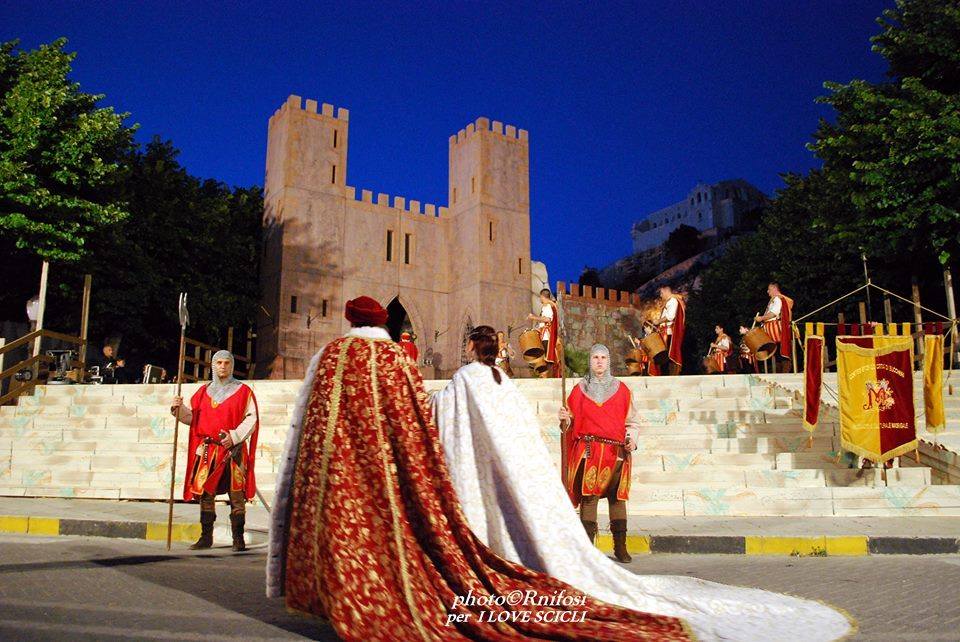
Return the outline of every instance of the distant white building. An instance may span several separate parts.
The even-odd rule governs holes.
[[[758,189],[742,179],[734,179],[711,184],[698,183],[684,200],[649,214],[645,219],[634,224],[632,228],[633,252],[637,254],[662,245],[672,231],[684,224],[702,231],[715,230],[719,231],[735,227],[740,224],[743,214],[765,204],[768,198]]]

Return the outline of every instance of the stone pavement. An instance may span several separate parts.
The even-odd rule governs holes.
[[[960,517],[813,517],[643,516],[630,518],[630,550],[636,553],[835,555],[901,554],[939,554],[960,552]],[[162,502],[48,498],[0,497],[0,532],[40,535],[79,535],[158,540],[165,540],[168,505]],[[174,541],[192,543],[199,535],[197,504],[175,503],[174,508]],[[247,539],[250,544],[266,542],[269,515],[260,503],[248,504],[247,519]],[[228,510],[224,503],[218,507],[218,518],[215,541],[225,543],[230,541]],[[597,543],[603,551],[613,550],[610,536],[603,533]],[[601,529],[605,530],[605,518],[601,510]]]
[[[0,639],[95,641],[113,639],[226,640],[336,640],[328,624],[287,613],[281,600],[263,598],[264,546],[234,555],[227,546],[197,553],[180,549],[168,553],[160,542],[97,538],[0,535]],[[744,557],[723,555],[658,555],[636,557],[628,569],[641,574],[687,575],[729,584],[755,587],[820,600],[847,611],[859,624],[859,632],[851,638],[857,642],[956,641],[960,635],[960,607],[955,588],[960,582],[960,556],[892,556],[859,558]]]

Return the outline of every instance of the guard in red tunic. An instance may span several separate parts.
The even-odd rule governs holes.
[[[776,368],[778,372],[790,372],[792,368],[792,328],[791,330],[793,299],[783,295],[777,282],[770,282],[766,291],[770,297],[765,313],[755,317],[756,322],[762,323],[764,331],[777,343]]]
[[[245,502],[255,496],[254,458],[256,450],[259,423],[257,403],[251,388],[233,378],[234,360],[230,352],[223,350],[214,355],[212,361],[213,376],[211,382],[201,387],[190,400],[190,408],[184,408],[180,397],[175,397],[170,411],[182,421],[190,425],[187,464],[183,496],[184,501],[200,500],[201,537],[190,549],[206,549],[212,546],[212,536],[215,519],[215,496],[224,493],[228,495],[231,508],[230,516],[234,551],[244,551]]]
[[[615,557],[626,564],[632,559],[626,548],[626,504],[629,494],[631,470],[631,452],[636,449],[639,427],[629,388],[610,374],[610,351],[602,344],[596,344],[590,350],[590,371],[571,392],[567,401],[567,408],[560,408],[559,417],[564,431],[562,445],[566,453],[566,468],[563,472],[564,483],[574,506],[580,505],[580,518],[592,542],[597,534],[597,509],[600,498],[604,497],[608,500],[611,531],[613,535]]]
[[[400,336],[399,345],[408,356],[412,359],[414,363],[417,363],[419,355],[417,345],[413,342],[410,332],[403,331]]]

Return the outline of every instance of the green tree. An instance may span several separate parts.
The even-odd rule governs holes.
[[[822,120],[810,147],[824,161],[824,168],[848,195],[852,207],[839,215],[823,210],[814,223],[838,240],[864,246],[871,256],[896,257],[906,263],[912,275],[918,279],[926,257],[933,253],[944,265],[960,255],[960,75],[960,5],[954,2],[932,2],[928,0],[901,0],[878,21],[884,29],[874,40],[874,49],[889,58],[891,82],[876,84],[858,80],[845,84],[825,83],[831,94],[818,100],[833,107],[837,115],[835,124]]]
[[[671,232],[664,244],[664,248],[669,259],[673,263],[679,263],[699,253],[702,249],[703,244],[700,238],[699,231],[695,228],[685,224],[680,226]]]
[[[853,289],[863,282],[859,251],[848,243],[827,238],[822,232],[809,225],[811,214],[826,211],[835,212],[844,207],[844,195],[836,192],[824,173],[815,171],[806,176],[784,175],[785,185],[767,210],[757,232],[734,241],[726,253],[703,273],[700,288],[692,297],[688,305],[688,330],[696,354],[703,354],[714,337],[714,325],[721,324],[734,338],[740,325],[749,327],[755,314],[762,312],[767,302],[766,287],[770,281],[779,281],[785,293],[797,302],[798,310],[811,310],[825,303],[834,296]],[[849,307],[839,310],[849,313],[854,309]]]
[[[120,158],[131,146],[133,129],[122,125],[128,114],[116,114],[112,108],[95,106],[104,96],[82,93],[79,85],[68,78],[75,55],[64,51],[66,39],[59,39],[34,51],[19,51],[16,41],[0,44],[0,234],[18,249],[52,261],[75,262],[84,254],[85,244],[92,233],[121,221],[127,213],[114,188],[122,177]]]
[[[260,300],[258,275],[263,204],[261,188],[231,188],[215,180],[204,180],[190,175],[177,159],[179,153],[170,142],[156,138],[142,150],[130,154],[126,162],[130,169],[122,195],[129,205],[130,217],[89,240],[89,252],[78,264],[79,271],[94,274],[91,338],[99,342],[103,337],[123,335],[122,351],[135,361],[150,361],[172,367],[176,360],[178,341],[177,297],[180,290],[189,292],[191,321],[190,336],[224,346],[226,329],[231,325],[237,330],[237,345],[252,322]],[[62,309],[66,327],[76,326],[79,295],[76,284],[64,288],[66,306]]]

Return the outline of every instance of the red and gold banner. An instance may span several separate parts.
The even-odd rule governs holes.
[[[809,335],[805,337],[804,360],[804,410],[803,425],[806,430],[812,433],[817,428],[821,398],[824,357],[824,337],[815,335]]]
[[[943,335],[925,335],[924,352],[924,396],[926,429],[930,432],[936,433],[941,432],[945,429],[945,420],[943,396],[943,383],[944,339]]]
[[[839,395],[840,399],[841,448],[878,463],[916,449],[918,444],[916,437],[912,374],[913,352],[910,337],[837,337]]]

